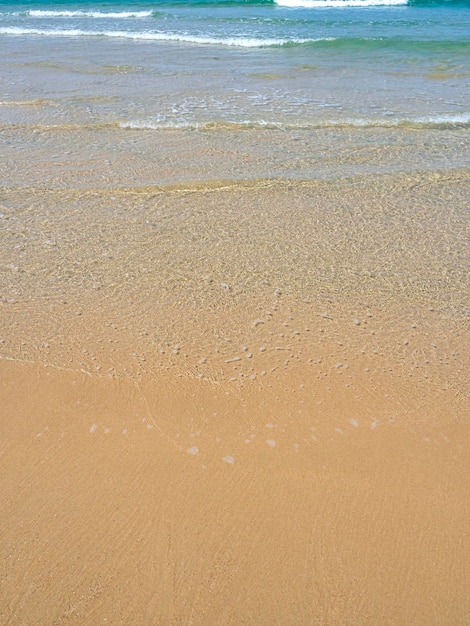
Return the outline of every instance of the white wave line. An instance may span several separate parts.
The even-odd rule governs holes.
[[[170,33],[158,32],[97,31],[88,31],[77,29],[53,29],[49,30],[43,29],[12,27],[0,27],[0,34],[21,36],[22,35],[52,36],[59,37],[78,37],[82,36],[95,37],[123,38],[127,39],[147,41],[172,41],[186,43],[232,46],[239,47],[270,47],[287,45],[292,44],[299,44],[312,43],[322,41],[332,41],[336,38],[329,37],[314,39],[303,38],[281,39],[254,39],[241,37],[223,38],[204,37]]]
[[[412,116],[394,119],[386,118],[349,118],[333,120],[320,120],[316,122],[295,124],[261,120],[229,121],[225,120],[200,122],[183,122],[167,120],[163,121],[153,120],[131,120],[118,122],[121,129],[135,130],[175,130],[222,129],[229,130],[233,128],[243,127],[257,129],[271,129],[276,128],[282,131],[343,126],[364,128],[369,127],[380,127],[391,128],[409,125],[421,127],[457,126],[470,124],[470,113],[416,117]]]
[[[79,10],[75,11],[65,10],[61,11],[45,10],[30,10],[26,13],[32,17],[81,17],[104,18],[117,18],[140,17],[148,17],[152,16],[152,11],[136,11],[114,12],[92,11],[85,11]]]

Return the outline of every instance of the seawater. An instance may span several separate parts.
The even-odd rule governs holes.
[[[332,125],[369,126],[469,126],[470,118],[470,3],[461,1],[379,0],[287,0],[247,2],[198,0],[101,2],[0,2],[0,43],[3,57],[0,121],[4,124],[22,122],[118,123],[123,128],[198,128],[213,124],[290,128]],[[42,111],[14,110],[16,104],[44,98]],[[107,96],[106,104],[97,100]]]

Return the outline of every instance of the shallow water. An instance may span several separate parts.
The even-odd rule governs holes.
[[[240,180],[264,178],[331,179],[376,174],[458,169],[469,165],[468,150],[470,69],[467,36],[470,12],[466,4],[371,6],[313,9],[282,7],[276,4],[186,3],[81,4],[68,2],[56,4],[0,4],[0,34],[4,59],[1,67],[0,136],[4,158],[0,181],[6,185],[44,185],[56,187],[131,186],[225,179]],[[203,36],[207,43],[194,41]]]
[[[6,301],[32,298],[42,311],[41,298],[88,299],[90,310],[100,309],[103,293],[110,310],[118,306],[137,328],[152,323],[146,315],[153,297],[160,303],[156,314],[168,320],[164,306],[199,310],[201,319],[221,302],[218,285],[229,284],[238,303],[266,300],[265,283],[289,293],[293,301],[324,299],[383,302],[392,297],[399,308],[437,306],[458,317],[467,309],[468,148],[470,67],[466,34],[470,11],[466,3],[422,4],[328,8],[285,7],[270,3],[167,3],[99,4],[68,3],[0,5],[2,51],[0,118],[2,203],[7,245],[2,248]],[[126,293],[139,304],[141,314],[126,306]],[[97,291],[81,293],[86,284]],[[99,224],[101,236],[89,225]],[[101,256],[103,247],[113,260]]]
[[[468,126],[470,119],[469,99],[470,73],[468,33],[470,26],[470,7],[465,3],[453,3],[374,6],[370,0],[351,7],[343,0],[340,8],[285,7],[275,3],[189,2],[92,3],[86,2],[0,4],[0,31],[4,60],[2,69],[3,85],[0,112],[2,123],[34,123],[53,124],[116,123],[125,128],[196,128],[224,124],[282,127],[287,130],[328,125],[351,126]],[[43,98],[40,111],[33,109],[39,98]],[[33,111],[25,106],[32,101]]]

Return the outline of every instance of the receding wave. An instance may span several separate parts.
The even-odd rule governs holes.
[[[119,128],[127,130],[226,130],[255,129],[270,129],[274,128],[282,130],[288,130],[288,127],[278,124],[261,120],[255,121],[243,121],[239,122],[231,121],[186,122],[167,120],[163,121],[145,120],[132,120],[119,123]]]
[[[394,119],[382,118],[350,118],[331,120],[320,120],[309,123],[287,123],[265,120],[227,121],[222,120],[201,122],[193,121],[188,122],[168,120],[159,121],[151,120],[138,120],[120,121],[119,128],[126,130],[197,130],[201,131],[242,130],[279,130],[283,131],[298,130],[310,130],[333,127],[344,128],[397,128],[447,130],[470,129],[470,112],[456,115],[446,115],[407,117]]]
[[[56,18],[57,17],[81,17],[104,18],[134,18],[151,17],[155,13],[151,10],[143,11],[130,11],[110,12],[106,12],[98,10],[85,11],[83,10],[28,10],[24,14],[34,17]]]
[[[24,100],[0,100],[0,107],[28,107],[41,106],[49,102],[46,98],[34,98],[36,99]]]
[[[419,117],[401,120],[397,122],[396,126],[407,126],[421,128],[427,128],[444,130],[462,128],[470,128],[470,113],[464,113],[460,114],[454,115],[449,114],[445,115],[429,116]]]
[[[231,46],[251,48],[288,46],[312,43],[320,41],[333,41],[335,38],[323,38],[315,39],[299,38],[283,39],[279,38],[271,39],[263,39],[243,37],[208,37],[178,33],[154,32],[102,31],[87,31],[79,29],[43,29],[12,27],[0,27],[0,34],[18,36],[25,36],[29,35],[59,37],[99,37],[120,38],[147,41],[169,41],[198,44]]]

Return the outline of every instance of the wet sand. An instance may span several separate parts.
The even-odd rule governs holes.
[[[13,185],[2,188],[0,419],[1,558],[0,621],[4,624],[449,624],[469,624],[469,477],[468,380],[468,171],[458,169],[355,177],[330,181],[255,180],[105,187]]]
[[[456,415],[409,429],[402,422],[414,417],[423,421],[422,411],[408,409],[407,396],[373,403],[364,399],[351,403],[339,382],[333,381],[330,394],[313,386],[314,400],[297,404],[298,378],[280,376],[274,385],[234,392],[225,385],[215,388],[199,381],[176,381],[165,377],[139,385],[123,379],[102,379],[33,365],[2,363],[2,429],[2,582],[2,621],[6,624],[110,623],[115,624],[406,624],[466,624],[468,615],[468,429]]]

